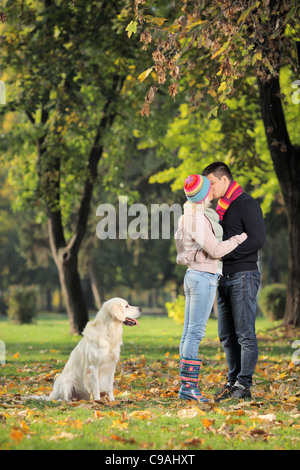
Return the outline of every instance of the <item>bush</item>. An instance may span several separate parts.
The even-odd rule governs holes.
[[[37,311],[36,307],[37,299],[37,289],[32,286],[28,287],[18,286],[12,286],[9,292],[8,305],[8,309],[7,313],[9,318],[12,322],[21,324],[28,323],[32,323],[32,319],[36,317]]]
[[[169,317],[174,319],[175,322],[179,324],[183,324],[184,323],[185,303],[185,298],[183,295],[179,295],[176,299],[175,302],[168,302],[165,304],[168,314]]]
[[[258,299],[259,306],[264,316],[272,320],[279,320],[284,317],[286,300],[286,294],[287,290],[286,285],[277,283],[263,287],[261,290]]]

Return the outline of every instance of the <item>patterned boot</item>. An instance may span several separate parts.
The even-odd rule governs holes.
[[[209,402],[201,393],[198,387],[198,382],[200,370],[202,362],[201,359],[186,359],[182,357],[180,361],[180,371],[181,387],[179,391],[179,398],[188,400],[192,399],[201,402]]]

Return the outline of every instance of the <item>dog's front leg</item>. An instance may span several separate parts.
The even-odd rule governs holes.
[[[110,401],[114,401],[113,387],[113,383],[115,371],[115,366],[111,364],[103,364],[100,370],[99,379],[100,392],[106,392],[108,395]]]
[[[92,365],[91,365],[86,369],[85,374],[85,386],[89,394],[93,394],[92,395],[95,400],[100,400],[100,395],[99,382],[97,369]]]

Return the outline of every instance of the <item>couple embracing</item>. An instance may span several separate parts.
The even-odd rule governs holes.
[[[225,352],[228,368],[227,383],[216,393],[216,401],[231,398],[250,398],[253,375],[258,356],[258,350],[255,329],[256,305],[256,297],[260,282],[260,276],[257,265],[259,249],[265,244],[265,228],[261,209],[259,205],[250,195],[246,194],[238,183],[234,181],[230,169],[223,162],[215,162],[205,168],[202,175],[191,175],[185,180],[184,189],[187,199],[184,205],[184,214],[180,217],[176,234],[177,263],[189,266],[184,277],[185,315],[183,331],[180,347],[180,369],[181,387],[178,396],[183,399],[192,399],[202,402],[208,401],[198,388],[198,382],[201,364],[198,354],[199,345],[205,334],[206,326],[218,289],[218,333]],[[218,199],[216,212],[210,207],[212,199]]]

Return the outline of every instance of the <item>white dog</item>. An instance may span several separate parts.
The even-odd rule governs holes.
[[[80,400],[85,399],[89,399],[91,394],[95,400],[100,400],[100,392],[107,392],[109,399],[114,401],[113,388],[113,382],[115,369],[120,357],[120,348],[122,344],[122,328],[123,324],[130,326],[138,325],[137,319],[141,314],[141,308],[130,306],[126,300],[119,298],[113,298],[104,303],[95,320],[88,323],[83,332],[83,338],[78,344],[72,352],[61,374],[55,381],[52,393],[49,399],[70,401],[75,399]]]

